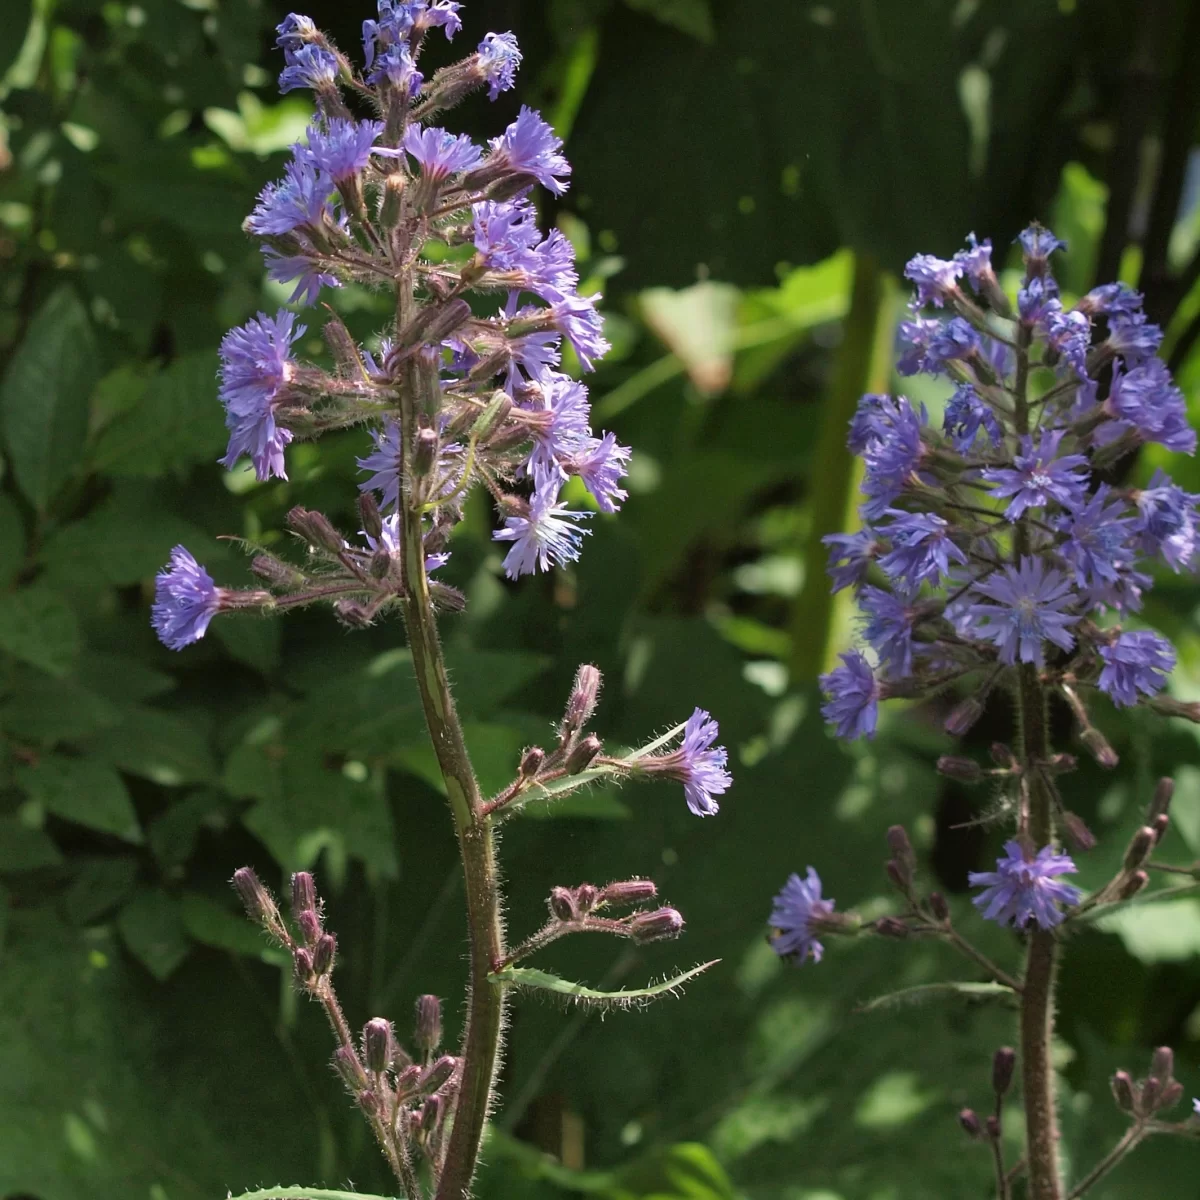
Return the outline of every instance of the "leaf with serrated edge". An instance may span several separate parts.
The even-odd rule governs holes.
[[[1010,998],[1015,995],[1010,988],[1002,984],[990,982],[948,982],[913,986],[880,996],[857,1006],[855,1011],[862,1013],[875,1012],[895,1007],[918,1004],[944,997],[951,998],[956,997],[976,1002]]]
[[[518,986],[551,993],[572,1001],[600,1006],[620,1007],[640,1004],[674,992],[684,984],[716,964],[719,960],[711,960],[663,982],[645,988],[605,992],[563,979],[551,973],[531,968],[507,967],[490,975],[489,979],[493,984]]]

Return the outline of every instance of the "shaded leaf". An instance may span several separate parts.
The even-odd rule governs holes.
[[[74,613],[65,599],[56,592],[42,585],[36,585],[0,595],[0,649],[18,659],[58,676],[65,675],[70,669],[80,650],[80,634]]]
[[[11,583],[21,569],[25,553],[25,540],[24,525],[17,507],[11,498],[0,494],[0,588]]]
[[[0,706],[0,728],[13,737],[49,745],[86,736],[118,724],[122,717],[120,709],[73,677],[57,678],[32,669],[15,672],[11,697]]]
[[[60,755],[48,755],[32,766],[18,766],[16,773],[18,785],[48,812],[98,831],[111,834],[134,843],[143,841],[137,816],[124,784],[115,770],[89,758],[71,758]]]
[[[198,893],[186,892],[181,899],[181,915],[184,928],[193,939],[205,945],[239,955],[252,957],[283,966],[290,961],[286,953],[269,942],[258,926],[252,923],[241,910],[235,912]]]
[[[67,917],[74,925],[90,924],[122,903],[134,889],[138,873],[138,863],[131,855],[90,860],[83,864],[64,898],[64,906]]]
[[[125,708],[121,724],[89,742],[88,749],[96,756],[126,772],[145,778],[166,787],[176,787],[187,784],[211,782],[217,777],[217,767],[205,730],[182,714],[170,713],[139,705]]]
[[[145,889],[137,894],[121,911],[117,921],[117,926],[128,949],[158,980],[164,981],[170,977],[188,955],[191,945],[186,935],[179,902],[162,889]]]
[[[972,1003],[1000,1001],[1015,1005],[1016,997],[1011,989],[1001,984],[992,982],[942,982],[905,988],[879,996],[857,1006],[856,1011],[866,1013],[919,1005],[943,999],[960,999]]]
[[[640,304],[645,321],[681,361],[694,385],[705,395],[715,395],[725,390],[732,378],[734,342],[739,296],[738,290],[730,285],[705,281],[678,291],[662,288],[652,288],[641,293]]]
[[[51,838],[40,829],[30,827],[17,817],[0,816],[0,872],[21,872],[59,865],[63,860],[57,847]]]

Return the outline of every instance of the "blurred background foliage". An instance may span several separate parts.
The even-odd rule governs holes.
[[[854,484],[843,427],[859,391],[889,387],[899,268],[914,251],[949,254],[972,228],[1002,247],[1035,215],[1071,242],[1061,278],[1073,293],[1120,273],[1169,329],[1167,353],[1200,418],[1197,1],[771,0],[745,7],[702,0],[473,0],[463,38],[512,27],[526,52],[521,90],[460,112],[477,137],[496,132],[523,100],[547,111],[576,166],[572,190],[544,215],[571,236],[604,303],[614,352],[593,379],[597,419],[636,447],[626,511],[597,521],[577,571],[507,585],[482,505],[464,526],[446,574],[469,595],[468,613],[444,622],[459,698],[485,787],[507,779],[523,746],[545,735],[581,660],[607,672],[599,733],[632,745],[705,705],[719,717],[738,781],[718,819],[696,822],[673,787],[597,792],[510,825],[504,844],[513,931],[532,929],[550,884],[647,874],[690,919],[683,942],[636,951],[563,943],[540,964],[595,984],[630,983],[708,958],[723,961],[680,1000],[607,1020],[524,1002],[513,1014],[502,1107],[480,1187],[485,1198],[916,1200],[987,1194],[990,1164],[954,1127],[959,1106],[986,1103],[989,1053],[1010,1036],[1011,1014],[982,1005],[857,1012],[859,1004],[899,986],[975,976],[933,944],[837,943],[819,968],[782,969],[762,937],[770,898],[789,871],[816,864],[840,904],[885,911],[883,830],[907,822],[934,884],[965,909],[965,875],[995,853],[982,795],[935,776],[942,703],[891,714],[872,746],[838,747],[820,725],[813,678],[853,631],[850,614],[827,597],[818,536],[847,522]],[[354,1019],[406,1016],[418,992],[443,994],[454,1036],[463,979],[463,906],[453,845],[396,623],[350,636],[320,613],[272,623],[231,616],[181,656],[159,647],[147,624],[154,572],[185,541],[223,583],[247,579],[244,557],[221,534],[277,544],[287,508],[303,503],[350,527],[361,438],[348,433],[290,451],[287,483],[222,472],[215,347],[225,329],[283,301],[238,225],[307,122],[307,99],[275,93],[277,0],[6,0],[0,44],[0,882],[0,1196],[8,1200],[200,1200],[277,1182],[387,1190],[381,1162],[326,1064],[329,1047],[318,1013],[298,1006],[281,963],[242,918],[226,880],[246,861],[274,880],[313,866],[341,940],[342,994]],[[1192,1094],[1200,1093],[1200,903],[1187,892],[1138,906],[1070,942],[1060,1023],[1067,1159],[1087,1166],[1120,1128],[1105,1077],[1172,1041]],[[1069,802],[1102,837],[1082,868],[1087,884],[1106,877],[1160,773],[1179,781],[1170,848],[1177,862],[1200,857],[1200,745],[1192,728],[1098,714],[1123,763],[1109,776],[1088,765],[1066,780]],[[1195,1148],[1156,1143],[1093,1193],[1114,1200],[1196,1196]],[[1182,647],[1176,692],[1200,696],[1200,624],[1192,580],[1163,579],[1147,615]],[[384,329],[387,300],[352,286],[326,295],[359,337]],[[365,9],[322,0],[306,11],[352,52]],[[1016,963],[1017,942],[994,927],[979,933],[990,955]],[[1009,733],[1000,710],[970,736],[973,754]],[[1196,465],[1172,463],[1177,479],[1200,491]]]

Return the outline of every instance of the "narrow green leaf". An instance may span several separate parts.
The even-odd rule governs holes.
[[[85,308],[73,290],[65,285],[54,292],[37,312],[0,385],[0,425],[18,486],[31,503],[43,510],[77,466],[87,434],[89,396],[97,375],[95,342]]]
[[[551,973],[531,968],[507,967],[488,976],[495,985],[512,985],[551,993],[573,1001],[605,1007],[626,1007],[648,1002],[665,995],[674,993],[683,985],[716,964],[719,960],[711,960],[662,982],[639,989],[622,989],[610,992],[600,991],[559,977]]]
[[[882,995],[857,1006],[855,1012],[868,1013],[921,1004],[945,998],[951,999],[958,998],[975,1003],[997,1000],[1012,1000],[1015,996],[1011,989],[1001,984],[992,982],[947,982],[913,986]]]
[[[355,1192],[294,1186],[263,1189],[245,1193],[235,1197],[230,1197],[229,1200],[394,1200],[392,1198]]]

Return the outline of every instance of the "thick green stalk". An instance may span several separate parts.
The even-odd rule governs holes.
[[[486,815],[450,690],[424,564],[421,495],[411,474],[412,440],[418,415],[439,386],[433,369],[414,362],[410,367],[401,398],[403,439],[400,506],[405,594],[403,609],[414,670],[429,733],[444,780],[459,842],[467,902],[470,980],[467,1025],[463,1043],[461,1079],[436,1200],[462,1200],[469,1195],[497,1073],[504,1020],[504,991],[491,985],[488,976],[506,952],[493,827]],[[406,322],[411,304],[411,284],[401,283],[397,312],[400,326]]]

